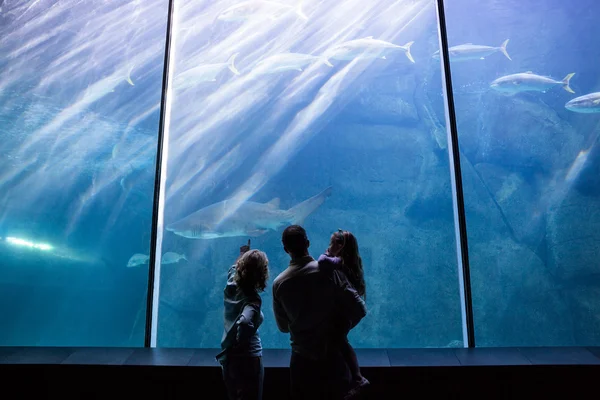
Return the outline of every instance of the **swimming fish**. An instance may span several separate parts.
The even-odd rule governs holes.
[[[170,264],[177,263],[182,259],[186,261],[187,261],[187,259],[185,255],[180,254],[173,252],[168,252],[163,255],[163,256],[161,260],[161,264]]]
[[[149,256],[147,255],[136,253],[130,258],[127,264],[127,267],[132,268],[130,267],[134,267],[145,264],[149,261]]]
[[[217,17],[218,20],[231,22],[232,21],[242,21],[250,19],[259,19],[266,18],[271,20],[275,20],[285,14],[292,11],[297,14],[297,16],[304,20],[308,20],[302,9],[302,1],[300,1],[296,7],[275,1],[259,0],[247,0],[228,8],[221,12]]]
[[[575,75],[572,73],[568,74],[561,82],[548,77],[537,75],[530,71],[527,72],[504,76],[493,81],[490,86],[493,89],[497,91],[509,94],[515,94],[521,92],[532,91],[545,92],[555,86],[560,85],[569,93],[575,93],[569,85],[570,79]]]
[[[286,210],[279,209],[280,199],[275,198],[266,203],[260,203],[248,201],[243,203],[235,209],[231,209],[232,200],[225,200],[208,206],[199,210],[180,220],[168,225],[166,229],[180,236],[192,239],[210,239],[228,237],[249,236],[253,237],[262,235],[271,230],[275,230],[287,224],[301,224],[305,218],[317,209],[331,193],[333,188],[329,187],[320,193]]]
[[[579,113],[600,113],[600,92],[596,92],[575,98],[571,100],[565,104],[565,108],[571,111]]]
[[[448,51],[451,61],[462,61],[478,59],[483,59],[488,56],[497,52],[502,52],[507,59],[512,60],[507,51],[506,47],[510,39],[506,39],[500,47],[496,47],[481,45],[475,45],[470,43],[459,45],[448,48]],[[439,50],[433,54],[433,58],[439,59]]]
[[[216,77],[223,69],[228,68],[234,75],[240,75],[240,73],[237,69],[234,63],[236,58],[239,53],[235,53],[229,58],[227,62],[222,63],[204,64],[187,70],[177,75],[174,80],[174,87],[177,89],[184,89],[203,82],[212,82],[216,81]]]
[[[356,58],[379,58],[386,59],[386,55],[392,54],[398,51],[403,51],[411,62],[415,63],[410,51],[413,41],[409,42],[403,46],[401,46],[388,42],[382,40],[374,39],[372,35],[364,38],[352,40],[336,45],[329,49],[325,54],[326,58],[340,60],[352,60]]]
[[[257,71],[260,71],[264,73],[276,73],[293,70],[298,71],[302,71],[303,68],[315,62],[320,61],[330,67],[334,67],[327,58],[320,56],[316,56],[308,54],[294,53],[279,53],[281,54],[276,54],[260,61],[256,66]]]

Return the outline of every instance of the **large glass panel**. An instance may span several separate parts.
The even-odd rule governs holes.
[[[307,229],[315,257],[325,250],[332,232],[340,228],[352,231],[358,239],[366,276],[369,315],[350,335],[356,347],[427,347],[462,346],[461,314],[450,182],[439,67],[429,57],[439,47],[434,2],[427,0],[377,0],[251,2],[175,0],[172,97],[165,209],[165,230],[162,245],[158,323],[158,346],[219,348],[223,327],[223,293],[227,272],[237,256],[239,247],[251,239],[253,248],[264,249],[270,260],[271,282],[290,262],[280,243],[284,226],[297,222]],[[289,336],[278,332],[272,315],[270,286],[263,295],[264,323],[260,330],[265,348],[289,348]]]
[[[600,276],[597,264],[600,254],[598,230],[600,226],[600,194],[598,143],[600,106],[600,82],[598,77],[600,50],[596,44],[600,28],[596,20],[600,12],[600,2],[589,0],[573,2],[500,0],[496,1],[457,0],[446,3],[449,41],[461,154],[472,280],[476,342],[480,346],[600,345]]]
[[[125,346],[143,346],[149,251],[159,110],[165,39],[167,1],[99,1],[68,1],[0,1],[0,250],[0,345]]]

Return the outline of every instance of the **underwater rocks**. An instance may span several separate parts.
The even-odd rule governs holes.
[[[531,177],[523,175],[519,169],[511,170],[495,165],[484,163],[475,165],[475,170],[483,185],[489,193],[494,204],[497,208],[504,223],[509,227],[514,240],[518,243],[528,245],[534,252],[543,239],[545,232],[545,226],[544,213],[540,210],[539,193],[536,189],[535,182],[530,181]]]
[[[568,190],[562,198],[557,198],[555,204],[551,206],[548,212],[547,231],[547,251],[549,259],[549,268],[552,275],[562,282],[566,282],[600,274],[599,262],[600,258],[600,233],[598,229],[600,222],[600,199],[584,196],[574,190]],[[600,279],[596,278],[596,283],[600,286]]]
[[[348,121],[366,123],[391,124],[400,124],[413,125],[417,123],[418,117],[416,110],[413,104],[408,102],[400,97],[394,95],[378,94],[367,94],[360,95],[358,99],[348,104],[344,110],[344,119]]]
[[[222,266],[223,271],[215,271],[220,267],[212,265],[212,252],[208,245],[201,246],[195,243],[187,249],[181,249],[188,254],[190,262],[181,264],[175,268],[162,268],[160,275],[160,292],[158,318],[158,342],[160,346],[199,347],[203,344],[208,347],[218,347],[218,339],[222,333],[222,326],[214,321],[222,321],[222,314],[217,315],[211,314],[206,310],[212,310],[217,303],[214,297],[222,299],[223,282],[226,282],[227,263]],[[198,263],[197,259],[203,259],[203,264]],[[163,246],[169,246],[168,242],[163,242]]]
[[[478,341],[482,345],[586,345],[597,343],[597,338],[591,333],[600,323],[600,306],[591,306],[594,298],[590,297],[600,284],[600,274],[597,261],[600,257],[600,239],[596,228],[600,223],[600,199],[586,196],[556,180],[543,179],[537,182],[530,176],[522,175],[520,169],[512,169],[483,163],[473,166],[464,158],[462,165],[471,273]],[[578,312],[583,317],[576,322]]]
[[[474,163],[484,162],[507,167],[525,168],[548,173],[565,167],[565,164],[576,156],[580,149],[582,141],[582,135],[558,115],[556,111],[534,96],[525,95],[508,97],[491,93],[480,96],[473,96],[468,99],[457,100],[459,131],[462,152]]]
[[[448,164],[446,159],[446,162],[442,162],[427,169],[427,173],[420,177],[421,181],[415,183],[415,189],[412,193],[410,200],[405,209],[405,215],[411,222],[415,226],[425,226],[429,224],[434,220],[439,220],[454,225],[454,214],[452,198],[452,192],[450,180],[450,173]]]
[[[349,122],[355,122],[363,124],[373,124],[384,125],[388,124],[412,126],[418,123],[419,119],[413,100],[413,95],[416,83],[414,77],[410,81],[411,76],[394,78],[384,75],[359,85],[358,89],[352,99],[345,107],[342,113],[342,119]]]
[[[570,321],[565,317],[567,310],[564,301],[542,258],[536,254],[534,243],[543,243],[544,220],[529,219],[533,216],[535,194],[523,177],[504,168],[487,164],[471,165],[467,158],[462,158],[462,173],[465,202],[474,310],[479,345],[525,345],[534,343],[548,345],[572,342]],[[450,229],[454,229],[453,222],[448,222]],[[443,188],[440,175],[438,187]],[[453,254],[447,257],[457,257]]]
[[[348,204],[342,203],[349,208],[354,208],[357,201],[364,207],[373,206],[376,211],[398,209],[411,201],[414,192],[418,190],[418,186],[430,181],[431,164],[435,162],[435,156],[431,150],[431,137],[421,129],[406,128],[384,125],[340,124],[327,127],[321,134],[326,138],[323,145],[327,148],[327,156],[315,160],[322,175],[336,177],[333,183],[336,202],[348,200]],[[340,160],[332,165],[331,159]]]
[[[589,345],[598,346],[598,332],[600,332],[600,302],[598,302],[600,295],[599,276],[592,280],[588,280],[587,284],[568,287],[564,288],[563,292],[569,307],[569,313],[572,317],[573,330],[576,344],[582,346]]]
[[[571,315],[560,293],[559,288],[552,282],[541,259],[526,247],[518,244],[509,238],[496,237],[493,241],[481,242],[469,242],[472,289],[476,335],[480,346],[518,346],[535,344],[542,345],[574,345]]]
[[[377,214],[361,209],[360,205],[355,205],[353,209],[342,207],[331,210],[320,223],[324,226],[342,227],[355,233],[359,242],[367,288],[367,302],[368,314],[351,333],[350,339],[355,347],[445,347],[450,341],[461,339],[461,320],[453,225],[451,221],[432,221],[427,227],[415,227],[403,215],[400,210]],[[310,239],[317,247],[322,241],[315,237]]]
[[[462,178],[467,226],[468,240],[478,242],[491,242],[498,237],[513,237],[511,227],[503,216],[501,210],[496,204],[492,195],[475,168],[464,156],[461,156],[461,162]]]

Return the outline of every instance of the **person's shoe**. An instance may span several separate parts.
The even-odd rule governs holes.
[[[345,395],[344,400],[355,400],[361,398],[358,396],[360,396],[366,387],[370,385],[370,383],[366,378],[362,377],[363,378],[359,381],[358,381],[356,385]]]

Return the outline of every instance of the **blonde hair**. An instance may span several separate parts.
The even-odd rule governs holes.
[[[244,253],[238,260],[236,266],[236,273],[234,279],[239,288],[244,291],[248,291],[255,290],[260,292],[265,290],[269,275],[268,264],[268,258],[264,252],[255,249]]]

